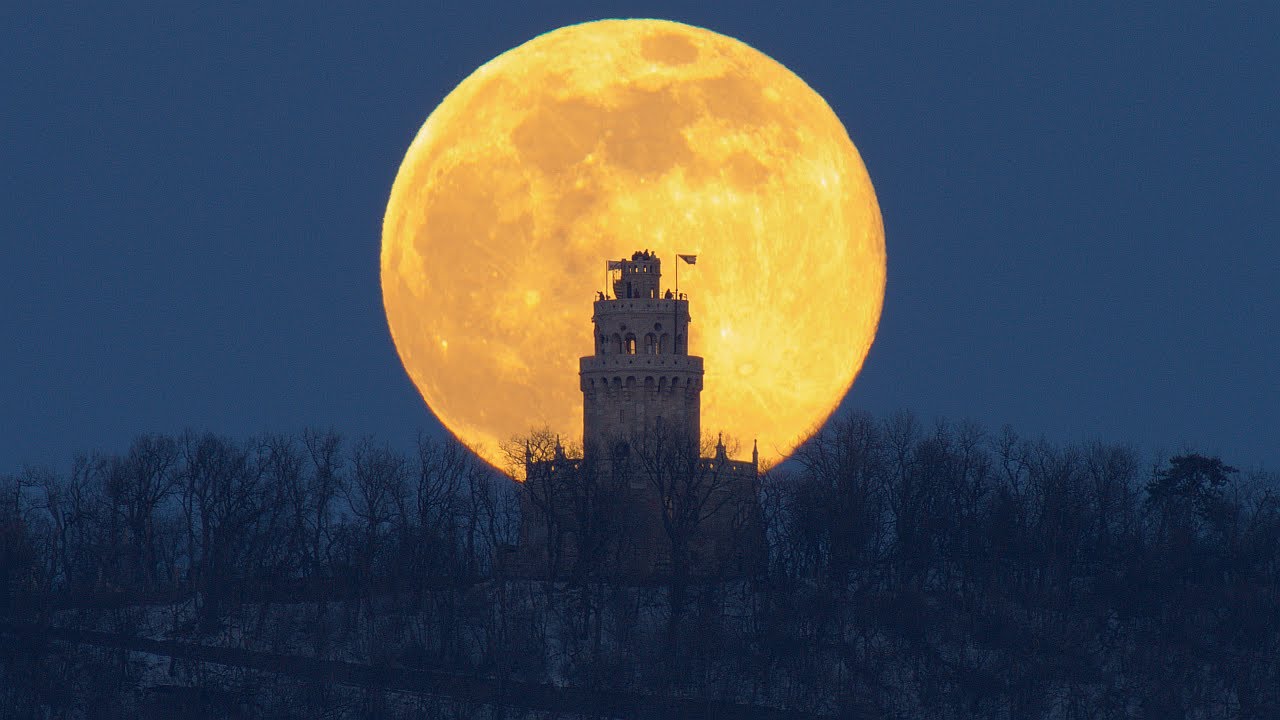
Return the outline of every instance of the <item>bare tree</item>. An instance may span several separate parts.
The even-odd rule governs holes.
[[[442,575],[457,565],[457,543],[459,536],[460,495],[474,461],[471,453],[460,443],[451,437],[440,439],[418,434],[416,462],[413,467],[414,485],[412,496],[413,507],[404,509],[415,531],[405,540],[411,544],[406,549],[419,573]]]
[[[522,482],[522,526],[526,545],[545,548],[546,577],[553,578],[559,577],[563,569],[566,534],[571,531],[564,513],[565,500],[574,479],[571,469],[579,458],[569,456],[560,442],[559,437],[547,427],[532,432],[525,436],[516,436],[501,445],[508,475]]]
[[[253,556],[257,563],[256,574],[262,583],[280,588],[281,584],[295,579],[305,572],[305,515],[299,506],[299,496],[305,498],[305,458],[294,437],[284,434],[266,434],[258,440],[255,461],[263,480],[262,497],[263,511],[258,520],[257,534],[263,540]]]
[[[399,517],[400,508],[404,507],[403,497],[407,491],[408,463],[404,456],[392,450],[389,446],[376,444],[372,438],[366,437],[356,443],[351,452],[351,475],[343,496],[360,527],[356,571],[357,590],[363,595],[370,591],[383,542],[384,534]]]
[[[883,434],[878,423],[867,415],[851,414],[835,418],[797,450],[796,458],[808,482],[796,490],[802,494],[795,499],[804,515],[792,517],[792,522],[806,526],[793,540],[807,547],[808,560],[819,579],[837,586],[846,585],[855,567],[865,567],[878,560],[884,534],[883,503],[882,497],[886,486]]]
[[[727,459],[727,449],[721,444],[714,446],[705,438],[699,443],[671,427],[659,425],[644,432],[634,434],[627,442],[616,443],[612,454],[604,459],[611,465],[614,476],[623,482],[646,488],[656,504],[666,551],[661,573],[666,576],[668,608],[665,649],[668,666],[674,679],[677,672],[682,623],[691,576],[696,571],[704,574],[716,559],[699,546],[700,532],[709,520],[726,521],[730,513],[723,513],[734,499],[734,473]]]
[[[177,468],[179,457],[178,444],[172,437],[161,435],[142,435],[135,440],[124,457],[114,459],[110,464],[106,481],[107,496],[113,511],[122,520],[122,528],[127,534],[127,544],[129,575],[136,588],[153,591],[157,584],[157,564],[156,529],[157,515],[162,504],[174,490],[178,482]]]
[[[333,509],[334,500],[345,488],[344,461],[341,450],[342,438],[335,430],[323,431],[309,429],[303,432],[302,438],[309,469],[304,475],[305,487],[295,497],[295,511],[305,538],[306,557],[305,566],[308,577],[315,578],[322,574],[329,561],[329,548],[332,543]]]
[[[498,550],[516,543],[520,520],[519,500],[521,487],[505,475],[496,472],[486,463],[464,449],[467,458],[463,475],[466,501],[464,554],[467,571],[476,575],[485,574],[491,570],[490,562]]]
[[[695,445],[683,435],[658,426],[652,431],[632,436],[624,465],[629,473],[638,474],[642,481],[656,496],[662,528],[668,542],[667,570],[673,578],[687,580],[692,570],[694,543],[700,529],[710,518],[715,517],[734,499],[731,491],[734,474],[726,463],[728,451],[722,446],[713,445],[707,437]]]
[[[269,508],[270,490],[267,486],[263,464],[243,448],[231,440],[207,433],[199,436],[190,433],[184,438],[183,447],[185,480],[182,503],[186,520],[192,575],[191,586],[198,594],[202,625],[208,628],[221,617],[224,603],[235,589],[242,586],[252,553],[260,548],[261,527],[257,524]]]
[[[1140,469],[1140,459],[1133,449],[1125,446],[1093,443],[1086,448],[1083,461],[1092,514],[1092,543],[1100,562],[1109,562],[1116,550],[1116,544],[1132,537],[1137,531],[1135,492],[1135,488]]]
[[[28,468],[22,474],[0,476],[0,544],[0,618],[26,612],[33,604],[41,580],[40,556],[28,517],[29,503],[27,491],[37,479],[32,469]]]

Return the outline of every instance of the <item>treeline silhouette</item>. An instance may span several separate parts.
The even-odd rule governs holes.
[[[349,441],[332,430],[234,440],[210,434],[142,435],[124,453],[83,455],[65,473],[32,467],[0,479],[0,617],[33,625],[106,629],[263,650],[616,692],[647,693],[851,717],[942,718],[1280,718],[1280,483],[1274,474],[1238,471],[1220,459],[1191,452],[1152,460],[1121,444],[1059,445],[964,423],[927,426],[908,413],[881,419],[848,413],[835,418],[780,468],[764,474],[758,488],[769,548],[768,568],[755,577],[682,588],[674,614],[663,583],[629,585],[587,575],[556,583],[503,578],[492,558],[517,537],[521,488],[452,440],[425,437],[407,454],[368,438]],[[144,704],[147,675],[115,656],[53,643],[0,643],[0,717],[130,717]],[[332,691],[315,685],[240,684],[200,706],[204,714],[312,717],[334,710]],[[335,716],[449,717],[439,705],[410,707],[368,694]],[[231,687],[229,677],[193,668],[169,668],[182,684]]]

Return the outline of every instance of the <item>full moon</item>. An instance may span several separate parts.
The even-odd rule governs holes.
[[[697,264],[679,267],[679,291],[688,295],[692,319],[689,352],[706,358],[701,428],[749,443],[758,437],[762,465],[782,459],[826,420],[848,391],[871,346],[882,308],[885,282],[885,247],[881,214],[868,173],[843,125],[821,96],[783,65],[740,41],[705,29],[660,20],[607,20],[569,26],[542,35],[489,61],[466,78],[432,111],[412,142],[395,178],[382,226],[381,283],[389,326],[404,367],[432,411],[448,429],[487,461],[503,468],[499,443],[542,427],[579,439],[583,423],[578,358],[593,353],[592,302],[605,283],[605,262],[647,248],[663,259],[663,289],[675,285],[676,253],[697,254]]]

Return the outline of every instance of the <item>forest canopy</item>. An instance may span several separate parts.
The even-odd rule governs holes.
[[[0,614],[6,622],[63,628],[80,622],[121,629],[134,609],[161,606],[173,609],[165,638],[212,643],[234,618],[258,617],[258,631],[236,639],[241,647],[282,649],[267,642],[272,624],[296,624],[289,652],[304,653],[376,630],[379,640],[353,652],[364,660],[600,690],[652,692],[823,714],[865,712],[884,717],[1273,717],[1280,708],[1280,483],[1273,473],[1241,471],[1221,459],[1191,452],[1151,459],[1120,443],[1061,445],[963,423],[924,424],[909,413],[880,419],[857,413],[836,417],[789,461],[761,476],[758,489],[768,546],[768,564],[756,577],[693,587],[673,610],[662,583],[628,587],[588,574],[558,583],[506,580],[495,568],[494,553],[517,538],[520,487],[452,440],[423,436],[409,454],[369,438],[349,439],[332,430],[236,439],[203,433],[141,435],[124,452],[77,456],[66,472],[30,467],[0,478]],[[30,707],[76,716],[89,702],[84,678],[50,646],[33,649],[0,643],[0,716]],[[97,694],[114,692],[126,717],[143,681],[107,663],[96,671]],[[296,701],[299,718],[317,709]]]

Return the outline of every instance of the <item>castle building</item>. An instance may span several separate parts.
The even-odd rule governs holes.
[[[655,254],[640,250],[627,259],[607,262],[612,294],[599,292],[593,306],[594,353],[579,360],[580,387],[583,394],[583,438],[581,458],[568,458],[558,440],[551,457],[535,457],[527,450],[519,547],[500,562],[507,573],[536,577],[563,577],[588,573],[612,577],[655,578],[677,572],[693,577],[738,576],[756,571],[764,560],[764,539],[757,498],[758,452],[753,448],[751,462],[731,460],[721,439],[712,448],[701,436],[700,403],[704,377],[703,358],[689,354],[690,302],[684,294],[661,288],[661,261]]]

